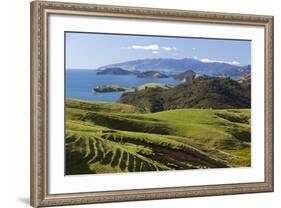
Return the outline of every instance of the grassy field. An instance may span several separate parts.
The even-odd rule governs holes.
[[[137,89],[139,90],[143,90],[149,88],[159,88],[168,89],[172,87],[173,86],[166,85],[168,84],[156,83],[148,83],[144,84],[138,87]]]
[[[201,109],[182,109],[172,110],[155,113],[143,113],[138,108],[124,104],[66,99],[66,174],[81,174],[146,171],[165,170],[181,170],[186,169],[209,168],[246,167],[251,165],[250,157],[251,153],[250,109],[231,109],[223,110]]]

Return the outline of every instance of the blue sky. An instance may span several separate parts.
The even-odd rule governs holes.
[[[177,59],[188,58],[192,58],[206,62],[221,62],[230,63],[236,65],[246,65],[251,63],[251,41],[232,40],[210,39],[187,38],[167,37],[146,36],[128,35],[97,34],[93,33],[77,33],[65,32],[66,50],[66,68],[79,69],[95,69],[104,65],[139,59],[152,58],[173,58]]]

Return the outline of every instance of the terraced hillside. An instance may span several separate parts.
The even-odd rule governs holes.
[[[176,170],[203,168],[220,168],[250,166],[250,109],[241,109],[237,110],[233,109],[223,110],[201,109],[181,109],[145,114],[135,107],[124,104],[87,101],[68,99],[66,101],[66,136],[65,140],[66,150],[66,174],[82,174],[147,171]]]

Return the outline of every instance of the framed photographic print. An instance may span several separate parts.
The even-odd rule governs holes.
[[[139,8],[103,5],[34,1],[31,5],[31,203],[33,207],[142,200],[265,192],[273,191],[273,17],[269,16],[145,8]]]

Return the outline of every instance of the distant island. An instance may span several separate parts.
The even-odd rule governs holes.
[[[92,91],[95,93],[99,93],[116,92],[124,92],[122,91],[129,92],[135,92],[148,89],[149,88],[171,89],[170,88],[174,87],[166,84],[156,83],[147,83],[142,85],[141,85],[137,87],[131,87],[116,85],[103,85],[95,87],[94,87]]]
[[[93,92],[103,93],[110,92],[126,91],[132,90],[134,89],[130,87],[126,87],[117,85],[100,85],[102,86],[98,86],[94,88],[93,87]]]
[[[149,71],[142,72],[136,71],[132,71],[126,70],[120,67],[114,67],[112,68],[106,68],[102,70],[98,70],[96,74],[99,75],[135,75],[139,78],[166,78],[169,77],[165,74],[161,72],[153,70]]]
[[[130,71],[126,70],[125,70],[119,67],[115,67],[111,68],[108,68],[101,70],[96,73],[98,75],[134,75],[137,73],[135,72]]]

